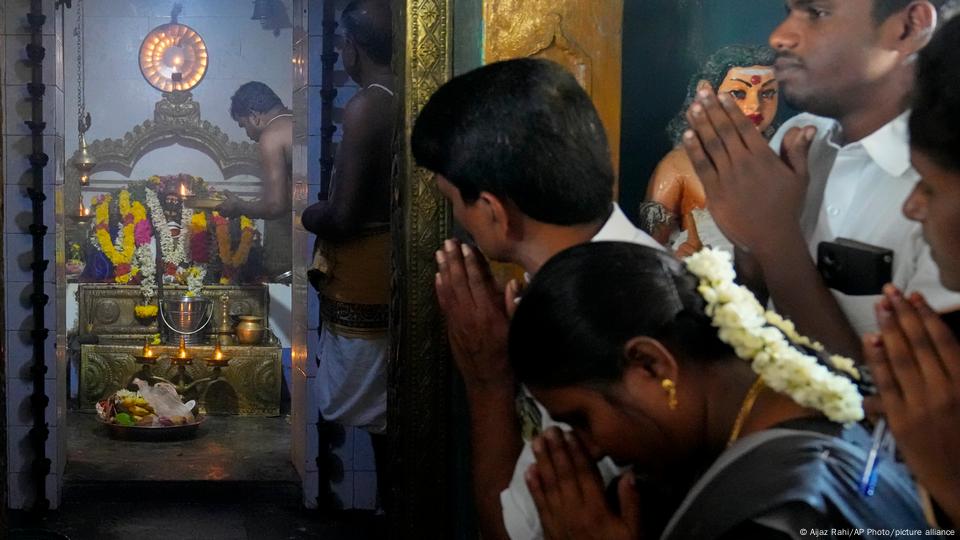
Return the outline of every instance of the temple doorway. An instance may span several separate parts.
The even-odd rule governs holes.
[[[291,363],[292,195],[288,195],[285,214],[270,219],[222,214],[214,209],[230,193],[251,200],[262,200],[265,173],[257,143],[231,114],[231,97],[245,82],[260,81],[280,100],[278,120],[293,115],[293,2],[269,2],[269,12],[253,14],[250,2],[147,2],[132,0],[84,0],[63,11],[64,164],[62,193],[65,296],[59,309],[65,336],[65,421],[60,425],[63,450],[62,495],[65,506],[113,484],[121,489],[146,489],[153,481],[180,491],[212,484],[283,487],[302,501],[304,449],[298,471],[290,411],[294,375]],[[171,395],[191,406],[176,407]]]

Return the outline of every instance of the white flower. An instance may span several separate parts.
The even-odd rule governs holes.
[[[149,304],[156,295],[157,285],[155,281],[156,265],[150,243],[137,246],[134,259],[139,267],[141,275],[140,290],[142,296],[145,304]]]
[[[187,293],[188,296],[198,296],[202,291],[203,283],[206,273],[206,268],[199,266],[193,266],[188,269],[186,276],[186,281],[188,290]]]
[[[186,239],[187,235],[181,232],[180,236],[176,242],[173,238],[168,227],[164,225],[167,221],[164,215],[163,210],[158,197],[155,191],[149,188],[145,190],[146,202],[151,214],[151,221],[154,225],[159,239],[160,249],[164,262],[178,266],[186,260]],[[184,214],[189,213],[192,218],[192,212],[184,208]]]
[[[700,278],[699,292],[706,302],[705,311],[718,331],[719,339],[731,346],[739,357],[751,362],[751,366],[769,388],[788,395],[797,403],[805,407],[818,409],[831,420],[840,423],[856,422],[864,418],[862,398],[855,384],[847,378],[832,372],[815,358],[800,351],[795,345],[808,347],[818,351],[825,350],[822,345],[798,333],[793,323],[774,312],[765,310],[749,290],[735,283],[736,276],[729,253],[711,248],[706,248],[684,259],[688,270]],[[852,359],[835,355],[831,357],[832,364],[839,370],[860,378]]]

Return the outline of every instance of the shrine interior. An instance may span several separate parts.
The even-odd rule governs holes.
[[[190,201],[214,198],[225,191],[257,196],[261,169],[254,143],[229,115],[231,93],[248,80],[260,80],[272,88],[287,107],[292,105],[290,3],[281,4],[269,24],[250,18],[250,6],[239,2],[186,4],[88,0],[65,12],[63,52],[65,111],[71,111],[64,133],[67,187],[62,195],[67,221],[65,318],[67,350],[66,462],[63,489],[99,482],[267,481],[297,483],[298,477],[290,459],[290,229],[284,238],[271,237],[262,219],[247,223],[213,214],[209,207],[190,208]],[[106,425],[96,411],[120,389],[136,390],[134,379],[171,382],[181,396],[197,402],[196,414],[207,416],[197,436],[187,438],[170,432],[170,441],[127,441],[121,427]],[[190,89],[171,93],[173,80],[148,62],[189,63],[179,76]],[[233,329],[244,315],[259,334],[240,343]],[[141,220],[152,220],[163,215],[161,225],[140,228]],[[286,247],[286,253],[265,252],[270,244]],[[161,278],[143,270],[156,261]],[[131,415],[131,425],[150,424],[139,415]],[[202,298],[199,303],[180,303],[178,298]],[[222,364],[209,362],[215,354],[226,359]],[[167,248],[189,236],[190,244]],[[133,221],[131,229],[117,224],[125,219]],[[187,250],[177,264],[176,248]],[[89,125],[76,122],[89,113]],[[138,238],[119,238],[120,230]]]
[[[887,362],[883,332],[896,333],[891,313],[920,313],[928,325],[960,296],[934,275],[950,255],[935,251],[918,192],[892,180],[876,198],[841,175],[894,174],[917,183],[925,149],[899,138],[874,157],[865,137],[908,136],[907,74],[922,62],[926,40],[942,34],[930,0],[787,0],[747,0],[0,0],[0,419],[0,529],[16,538],[444,538],[538,538],[595,510],[632,533],[682,530],[721,515],[682,501],[701,495],[730,466],[761,455],[741,444],[755,434],[805,429],[830,442],[854,428],[869,447],[856,501],[869,506],[888,456],[898,460],[894,423],[870,415],[884,384],[862,375],[860,359]],[[612,338],[608,303],[571,312],[575,295],[585,306],[639,267],[616,263],[636,255],[649,282],[662,280],[671,302],[653,302],[655,285],[634,287]],[[863,11],[869,3],[899,8],[850,35],[822,11]],[[843,399],[850,422],[832,418],[812,381],[773,384],[761,367],[780,378],[810,376]],[[920,283],[942,305],[894,304],[892,288]],[[885,127],[847,142],[844,121],[861,118],[833,107]],[[580,467],[584,490],[565,490],[554,467]],[[937,493],[917,484],[927,523],[936,525]],[[826,104],[787,89],[807,79]],[[837,41],[794,53],[800,37]],[[624,254],[591,263],[589,251],[617,248]],[[568,500],[592,490],[607,493],[592,505]],[[723,280],[696,273],[700,254]],[[611,277],[574,282],[580,267]],[[719,324],[724,312],[758,334]],[[631,508],[650,498],[653,520]],[[743,386],[743,403],[725,402]],[[854,88],[877,102],[859,104]],[[717,505],[746,504],[738,494]],[[610,298],[628,299],[626,284]]]

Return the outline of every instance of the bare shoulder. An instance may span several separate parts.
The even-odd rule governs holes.
[[[655,169],[654,176],[664,175],[675,176],[695,176],[695,170],[688,156],[681,146],[672,150],[664,156]]]
[[[344,122],[351,122],[349,121],[365,123],[381,121],[390,117],[388,113],[392,113],[394,105],[394,100],[392,96],[386,92],[374,89],[367,88],[359,91],[349,100],[345,107],[344,114]]]
[[[259,142],[262,148],[285,148],[292,145],[293,133],[293,120],[292,116],[277,117],[262,133]]]

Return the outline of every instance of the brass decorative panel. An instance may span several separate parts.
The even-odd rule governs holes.
[[[78,288],[79,316],[79,333],[98,335],[101,344],[118,343],[142,343],[145,337],[159,332],[159,324],[156,318],[143,324],[134,315],[134,307],[143,301],[138,287],[126,285],[82,283]],[[254,315],[263,317],[265,322],[269,322],[269,293],[264,285],[235,286],[209,285],[204,287],[204,295],[213,302],[213,318],[210,328],[214,330],[221,326],[221,296],[227,294],[230,315]],[[182,286],[164,286],[164,297],[171,298],[183,295],[187,289]]]
[[[554,61],[569,69],[592,98],[607,132],[615,171],[619,169],[619,154],[621,123],[621,93],[623,0],[596,0],[587,2],[578,0],[483,0],[484,46],[484,61],[488,63],[518,57],[536,57]]]
[[[256,416],[277,416],[280,412],[281,380],[281,348],[277,346],[229,346],[222,349],[225,356],[231,359],[229,365],[222,369],[222,379],[204,392],[205,384],[196,384],[184,395],[189,399],[196,399],[208,413]],[[81,354],[78,405],[81,410],[94,410],[96,403],[129,384],[142,367],[133,359],[142,349],[137,345],[83,345]],[[209,377],[212,371],[203,360],[213,354],[213,346],[188,348],[193,357],[193,364],[186,367],[186,374],[192,382]],[[151,368],[151,373],[172,382],[177,383],[177,367],[170,364],[170,356],[176,353],[176,347],[154,346],[160,360]]]

